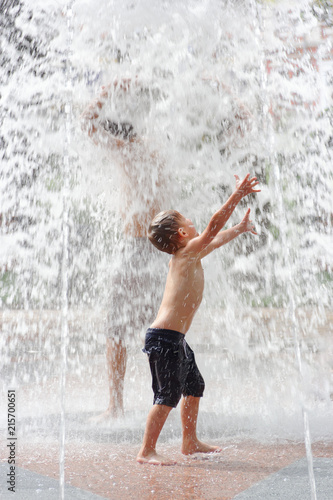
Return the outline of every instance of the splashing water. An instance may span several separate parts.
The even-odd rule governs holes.
[[[47,427],[50,415],[58,415],[59,402],[54,383],[60,376],[62,293],[65,281],[69,328],[65,367],[67,371],[65,404],[68,413],[93,412],[107,405],[106,383],[100,361],[104,355],[104,318],[108,306],[109,270],[114,265],[115,249],[121,239],[124,222],[120,215],[124,199],[120,186],[124,180],[112,154],[94,144],[81,132],[80,113],[104,85],[126,77],[141,84],[108,100],[105,113],[132,123],[137,134],[149,145],[149,155],[139,155],[131,173],[136,179],[136,190],[127,196],[128,210],[126,216],[130,219],[152,196],[160,173],[155,164],[163,165],[163,203],[191,217],[200,232],[234,187],[234,175],[256,174],[263,192],[239,205],[231,221],[238,222],[249,205],[259,234],[258,238],[247,235],[211,255],[204,264],[206,279],[205,298],[188,339],[195,347],[209,388],[201,409],[210,417],[200,424],[205,432],[220,435],[244,434],[248,436],[301,438],[299,423],[300,408],[306,408],[314,438],[327,438],[332,430],[329,423],[332,387],[331,344],[332,296],[332,94],[332,20],[315,1],[262,3],[251,1],[213,1],[113,2],[104,0],[100,2],[75,2],[72,6],[73,40],[68,54],[68,25],[60,2],[7,2],[1,9],[2,36],[1,91],[1,270],[3,391],[11,385],[30,395],[22,398],[22,414],[30,429]],[[126,406],[131,424],[150,406],[148,373],[142,370],[139,343],[130,352],[125,389]],[[68,260],[64,268],[62,195],[69,182],[66,212],[68,232]],[[70,174],[64,174],[65,139],[70,131]],[[65,73],[70,65],[71,121],[66,120],[68,100]],[[295,327],[303,367],[301,376],[293,352]],[[168,264],[164,258],[160,272],[162,288]],[[142,382],[139,392],[132,382],[139,377]],[[79,384],[82,377],[87,381],[84,388]]]

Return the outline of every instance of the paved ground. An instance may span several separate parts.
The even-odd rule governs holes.
[[[15,490],[8,490],[9,484],[2,479],[6,477],[8,470],[8,466],[5,464],[1,464],[0,469],[2,480],[0,488],[1,499],[6,500],[12,499],[19,500],[32,500],[36,499],[45,500],[58,500],[60,495],[59,480],[51,478],[47,476],[36,473],[29,470],[17,467],[16,472],[17,476]],[[68,500],[98,500],[104,498],[92,493],[66,484],[64,490],[64,497]]]
[[[277,500],[295,500],[306,499],[311,497],[310,493],[311,489],[309,479],[307,460],[303,458],[273,474],[251,487],[247,490],[235,496],[235,500],[268,500],[272,499]],[[330,500],[333,496],[333,459],[325,458],[316,458],[313,464],[315,480],[313,489],[316,493],[318,500]]]
[[[230,439],[220,443],[223,449],[222,453],[208,456],[198,455],[188,458],[179,454],[179,443],[161,443],[160,450],[177,461],[177,466],[161,467],[137,464],[135,458],[139,446],[128,443],[103,443],[75,441],[66,443],[66,464],[65,475],[66,479],[65,500],[97,500],[101,498],[113,500],[124,500],[136,498],[143,500],[171,500],[175,499],[196,500],[266,500],[272,498],[280,500],[302,500],[311,499],[305,452],[303,443],[275,443],[265,444],[252,441],[234,441]],[[9,464],[3,460],[0,469],[0,485],[1,499],[30,500],[38,499],[51,500],[59,498],[59,445],[57,441],[47,439],[43,441],[22,441],[19,448],[18,467],[16,471],[16,490],[14,494],[7,490],[6,480]],[[333,443],[313,443],[314,467],[318,500],[333,500]]]

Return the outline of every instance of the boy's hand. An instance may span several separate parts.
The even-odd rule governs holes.
[[[250,174],[247,174],[243,181],[240,181],[238,175],[234,175],[234,176],[236,180],[236,191],[240,194],[242,198],[249,194],[259,192],[262,190],[258,189],[254,189],[259,183],[256,177],[254,177],[250,179]]]
[[[239,228],[242,233],[246,232],[250,232],[255,235],[257,235],[257,233],[255,231],[255,227],[251,220],[249,218],[250,213],[250,209],[248,209],[243,219],[239,225]]]

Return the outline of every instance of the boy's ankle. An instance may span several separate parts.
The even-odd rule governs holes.
[[[167,458],[161,455],[157,454],[156,450],[154,449],[150,451],[145,453],[141,449],[136,458],[137,462],[141,463],[142,464],[163,465],[176,465],[176,461]]]
[[[187,441],[183,441],[181,451],[184,455],[190,455],[196,453],[210,453],[221,452],[222,450],[219,446],[207,444],[207,443],[202,442],[196,438],[197,439],[191,439]]]
[[[157,453],[155,448],[149,448],[151,447],[142,446],[138,454],[138,456],[146,457],[150,456]]]

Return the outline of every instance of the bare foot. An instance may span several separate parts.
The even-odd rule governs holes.
[[[98,415],[89,418],[89,422],[92,423],[98,424],[99,423],[107,423],[110,421],[120,417],[124,415],[124,414],[123,410],[118,409],[114,408],[108,408],[106,411]]]
[[[182,450],[181,450],[184,455],[188,455],[196,453],[217,453],[222,452],[222,448],[218,446],[210,445],[202,442],[198,440],[194,441],[191,441],[183,443],[182,448]]]
[[[158,454],[154,451],[144,454],[140,451],[136,459],[138,463],[144,464],[159,465],[163,465],[167,466],[176,464],[176,462],[172,460],[166,458],[161,455]]]

